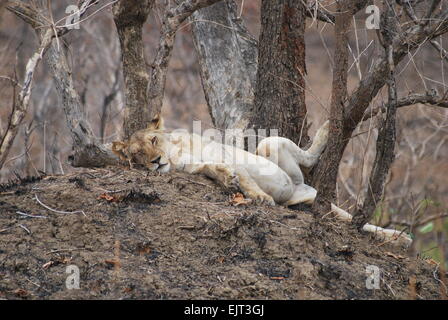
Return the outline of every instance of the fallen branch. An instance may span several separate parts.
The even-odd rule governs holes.
[[[37,202],[45,208],[53,212],[59,213],[62,214],[70,214],[81,213],[85,216],[86,216],[85,212],[82,210],[74,211],[70,212],[66,211],[62,211],[53,209],[50,207],[41,202],[37,196],[37,194],[35,194],[35,198]]]

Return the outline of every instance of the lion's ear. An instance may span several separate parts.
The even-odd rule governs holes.
[[[148,129],[153,130],[163,130],[164,128],[163,118],[162,118],[160,114],[157,114],[150,122],[148,125]]]
[[[126,161],[128,160],[127,153],[126,155],[126,150],[128,146],[128,145],[126,142],[116,141],[113,142],[112,143],[112,150],[121,160]]]

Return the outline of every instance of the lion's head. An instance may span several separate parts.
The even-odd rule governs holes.
[[[168,155],[167,144],[165,140],[163,129],[163,121],[160,116],[156,116],[151,122],[146,129],[140,130],[133,134],[128,141],[116,141],[112,143],[112,150],[121,160],[129,162],[131,165],[135,165],[145,167],[151,171],[166,172],[170,171],[171,165]]]

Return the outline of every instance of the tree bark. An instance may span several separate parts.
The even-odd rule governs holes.
[[[292,0],[262,0],[261,11],[261,32],[259,44],[259,60],[253,112],[250,126],[256,129],[278,129],[279,135],[288,138],[302,146],[306,145],[310,141],[307,132],[307,111],[305,103],[305,84],[304,77],[306,73],[305,58],[305,41],[304,37],[306,17],[306,9],[302,1]]]
[[[147,66],[144,54],[144,45],[142,37],[142,32],[143,26],[154,4],[154,0],[128,0],[115,3],[112,10],[121,48],[121,55],[125,88],[125,107],[123,128],[124,134],[124,138],[127,139],[136,131],[146,128],[151,119],[151,111],[148,107],[147,86],[148,88],[149,75],[147,71]]]
[[[199,62],[201,78],[205,96],[213,123],[216,128],[223,129],[231,128],[238,129],[244,129],[248,126],[250,113],[253,107],[254,91],[256,81],[258,49],[257,42],[245,27],[242,19],[238,17],[237,6],[234,0],[226,0],[195,12],[190,19],[192,23],[193,38]]]
[[[347,96],[348,64],[348,57],[349,53],[348,49],[349,41],[348,35],[351,26],[352,16],[348,6],[338,2],[335,20],[335,30],[336,44],[334,56],[335,65],[333,70],[332,99],[330,109],[330,122],[329,137],[327,147],[324,153],[327,161],[322,163],[318,168],[316,174],[317,182],[314,186],[318,191],[313,207],[314,211],[321,215],[331,210],[331,203],[336,199],[336,183],[340,161],[344,147],[344,107]]]

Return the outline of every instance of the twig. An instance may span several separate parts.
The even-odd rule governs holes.
[[[448,213],[443,213],[438,215],[433,215],[419,221],[418,221],[413,224],[412,223],[413,227],[418,227],[426,224],[434,220],[441,219],[448,217]],[[411,223],[405,221],[399,222],[401,221],[396,221],[392,220],[391,223],[393,224],[405,226],[410,227],[411,225]]]
[[[34,282],[29,279],[25,278],[25,280],[26,280],[40,289],[42,289],[48,293],[52,293],[50,291],[38,284]]]
[[[396,296],[396,295],[394,291],[390,285],[385,281],[383,279],[384,284],[386,285],[393,295],[395,298]]]
[[[47,217],[46,216],[36,215],[32,215],[28,214],[18,211],[15,212],[18,214],[26,217],[37,218],[42,218],[47,219]]]
[[[129,191],[129,189],[125,188],[126,189],[112,190],[113,191],[105,189],[100,187],[96,187],[96,189],[100,190],[108,194],[112,194],[119,193],[125,191]]]
[[[400,235],[403,234],[403,230],[399,235],[391,237],[391,238],[377,245],[377,247],[380,247],[386,244],[396,240],[400,238],[398,237],[402,236]]]
[[[52,250],[48,252],[45,253],[47,254],[52,254],[61,252],[70,251],[76,251],[89,250],[86,248],[74,248],[70,249],[60,249]]]
[[[70,214],[81,213],[85,216],[86,216],[85,212],[82,210],[75,211],[71,212],[65,211],[61,211],[53,209],[41,202],[37,196],[37,194],[35,194],[35,198],[38,203],[47,209],[54,212],[64,214]]]
[[[14,226],[6,228],[0,230],[0,233],[2,233],[8,230],[15,228],[17,226]]]
[[[19,224],[19,227],[23,229],[29,234],[31,234],[31,231],[25,226],[21,224]]]

